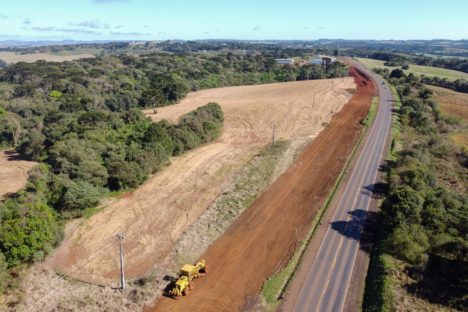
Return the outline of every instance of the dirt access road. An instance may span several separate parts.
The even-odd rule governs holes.
[[[179,300],[160,298],[153,307],[147,307],[145,311],[243,311],[254,302],[265,280],[284,266],[292,255],[297,245],[307,232],[311,223],[337,178],[362,129],[359,121],[366,116],[374,91],[373,84],[358,74],[355,69],[350,69],[358,88],[351,101],[338,113],[334,115],[329,126],[317,136],[313,143],[309,144],[293,165],[262,194],[231,226],[202,256],[210,267],[209,275],[196,281],[196,288],[190,295]]]
[[[5,195],[16,192],[22,189],[26,184],[28,176],[28,171],[37,163],[18,159],[18,155],[14,151],[10,150],[11,151],[0,151],[0,199],[2,199]]]
[[[147,113],[156,120],[164,118],[173,121],[177,120],[181,115],[209,102],[218,102],[222,107],[225,117],[223,133],[215,143],[205,145],[172,160],[171,165],[152,177],[132,194],[123,197],[79,225],[68,235],[49,261],[53,267],[77,279],[105,285],[116,285],[118,281],[118,249],[114,235],[118,232],[124,232],[127,237],[124,244],[126,277],[139,277],[148,272],[152,266],[160,264],[174,248],[175,244],[182,234],[209,206],[214,200],[230,183],[235,175],[250,158],[271,141],[272,125],[276,124],[276,138],[308,142],[323,129],[323,124],[329,122],[333,114],[342,109],[352,96],[349,90],[356,87],[352,78],[330,80],[302,81],[264,85],[233,87],[207,90],[191,93],[179,104],[158,109],[158,114]]]

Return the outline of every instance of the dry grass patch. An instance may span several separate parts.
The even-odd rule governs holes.
[[[463,132],[454,133],[449,136],[450,139],[454,144],[463,148],[466,150],[468,150],[468,131],[461,131]]]
[[[438,87],[432,86],[428,87],[433,91],[433,95],[436,101],[439,103],[442,113],[453,117],[462,118],[466,123],[468,120],[468,94],[454,91],[449,89]]]
[[[0,151],[0,199],[7,194],[16,192],[22,189],[26,184],[28,177],[28,172],[36,163],[34,162],[26,161],[18,159],[18,155],[14,151],[10,150],[11,151]]]
[[[64,55],[45,53],[39,53],[21,54],[13,52],[0,52],[0,59],[4,60],[7,64],[12,64],[20,62],[32,63],[39,60],[44,60],[50,62],[58,62],[71,61],[84,58],[92,58],[96,57],[92,54],[87,53],[79,54],[74,54]]]

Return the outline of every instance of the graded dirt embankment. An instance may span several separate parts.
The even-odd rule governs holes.
[[[237,218],[231,226],[201,257],[206,260],[210,269],[208,275],[196,281],[195,288],[188,297],[183,297],[180,301],[163,297],[157,301],[153,307],[147,307],[145,311],[241,311],[254,304],[265,280],[284,266],[292,255],[297,245],[307,232],[311,223],[344,165],[346,160],[358,138],[362,128],[358,122],[366,116],[374,91],[373,86],[355,71],[351,71],[359,88],[349,103],[338,113],[334,115],[329,126],[308,146],[289,169],[279,178],[243,213]]]
[[[5,195],[16,192],[22,189],[26,184],[28,177],[28,171],[37,163],[18,159],[18,155],[13,151],[0,151],[0,199],[2,199]]]
[[[163,118],[175,121],[181,115],[209,102],[218,102],[222,107],[225,117],[224,129],[220,138],[214,143],[203,146],[174,159],[170,165],[152,177],[132,194],[123,197],[81,224],[66,239],[49,260],[53,267],[77,279],[114,286],[118,283],[118,250],[114,233],[124,232],[127,237],[124,244],[126,275],[131,278],[144,275],[154,265],[158,264],[168,255],[183,232],[197,219],[232,180],[235,175],[249,159],[263,147],[271,142],[273,124],[276,125],[275,135],[277,139],[309,141],[323,129],[323,124],[329,122],[333,114],[340,110],[351,97],[349,90],[356,87],[352,77],[343,79],[308,81],[212,89],[191,93],[179,104],[158,109],[158,114],[147,113],[156,120]]]

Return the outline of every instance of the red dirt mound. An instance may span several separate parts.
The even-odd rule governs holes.
[[[318,211],[336,180],[355,144],[362,130],[360,122],[367,114],[374,91],[374,85],[355,69],[351,67],[350,72],[358,86],[355,94],[339,113],[335,114],[330,124],[304,151],[290,168],[258,198],[202,256],[210,267],[210,271],[207,276],[196,281],[196,288],[189,296],[176,301],[168,298],[160,298],[153,307],[146,307],[144,311],[230,311],[241,310],[248,306],[248,302],[257,295],[266,279],[286,265],[297,245],[304,237]]]

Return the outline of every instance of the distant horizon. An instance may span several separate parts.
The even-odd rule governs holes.
[[[89,43],[101,43],[124,42],[153,42],[176,41],[181,41],[185,42],[194,41],[228,41],[251,42],[306,42],[329,41],[364,41],[362,42],[371,41],[384,42],[401,41],[405,42],[416,41],[468,41],[468,38],[456,39],[441,38],[425,39],[355,39],[333,38],[303,39],[247,39],[225,38],[214,38],[192,39],[175,38],[161,39],[139,39],[135,38],[123,39],[107,39],[85,40],[87,39],[80,40],[69,38],[65,38],[63,39],[0,39],[0,43],[7,42],[22,42],[26,43],[31,42],[66,42]]]

